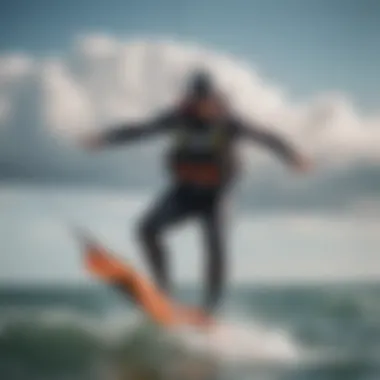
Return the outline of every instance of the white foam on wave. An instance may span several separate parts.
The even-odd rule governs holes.
[[[197,354],[204,354],[218,361],[228,362],[232,364],[245,365],[261,363],[278,364],[291,364],[299,362],[301,358],[302,350],[287,332],[279,329],[269,328],[252,321],[240,320],[235,317],[229,320],[221,320],[211,329],[207,331],[187,327],[183,327],[167,332],[167,336],[173,335],[173,341],[180,344],[184,349]],[[147,326],[146,321],[140,313],[130,312],[111,313],[100,318],[81,314],[69,309],[52,309],[43,311],[23,313],[9,313],[2,321],[1,325],[5,328],[5,321],[38,322],[44,327],[51,328],[69,325],[83,330],[100,338],[105,344],[119,342],[142,327]],[[157,338],[154,333],[150,338],[153,345]]]
[[[298,362],[301,356],[301,349],[286,331],[271,329],[252,322],[236,321],[219,321],[216,326],[206,332],[195,329],[181,328],[175,333],[182,338],[182,342],[190,348],[196,350],[202,351],[222,361],[238,364],[276,363],[281,364],[294,364]]]

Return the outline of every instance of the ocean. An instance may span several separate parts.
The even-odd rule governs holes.
[[[126,300],[112,290],[101,286],[76,287],[58,286],[0,287],[0,380],[52,380],[139,379],[240,380],[380,380],[380,283],[275,286],[261,285],[236,287],[229,290],[219,316],[220,325],[216,331],[207,334],[189,330],[165,332],[144,319]],[[187,288],[179,291],[177,295],[183,302],[197,302],[200,290]]]

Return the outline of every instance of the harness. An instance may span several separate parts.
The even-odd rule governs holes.
[[[174,149],[171,155],[171,166],[172,174],[177,181],[197,185],[215,187],[221,185],[225,177],[225,169],[226,153],[228,142],[227,130],[222,122],[215,122],[200,129],[188,124],[179,127],[176,132]]]

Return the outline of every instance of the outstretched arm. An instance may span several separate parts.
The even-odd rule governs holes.
[[[138,122],[114,127],[107,131],[102,133],[89,136],[84,143],[88,148],[95,148],[120,144],[140,140],[165,131],[169,129],[173,126],[175,117],[174,113],[167,113],[152,120],[145,122]]]
[[[282,159],[289,164],[299,170],[307,170],[310,166],[310,162],[302,155],[288,142],[284,139],[256,125],[251,125],[241,120],[235,120],[234,123],[236,133],[241,137],[250,139],[250,140],[258,143],[270,149],[278,155]]]

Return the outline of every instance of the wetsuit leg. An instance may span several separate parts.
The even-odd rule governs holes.
[[[225,254],[225,232],[223,228],[224,226],[223,203],[219,196],[214,196],[209,202],[209,206],[205,208],[202,216],[202,220],[204,225],[204,235],[206,251],[206,291],[205,308],[211,312],[217,307],[223,291],[225,276],[226,259]]]
[[[191,213],[191,205],[183,189],[179,188],[174,188],[166,193],[152,208],[143,219],[139,226],[139,236],[147,263],[148,264],[159,287],[166,292],[169,292],[171,288],[168,272],[168,265],[165,248],[162,239],[162,233],[169,227],[177,223],[186,219]]]

